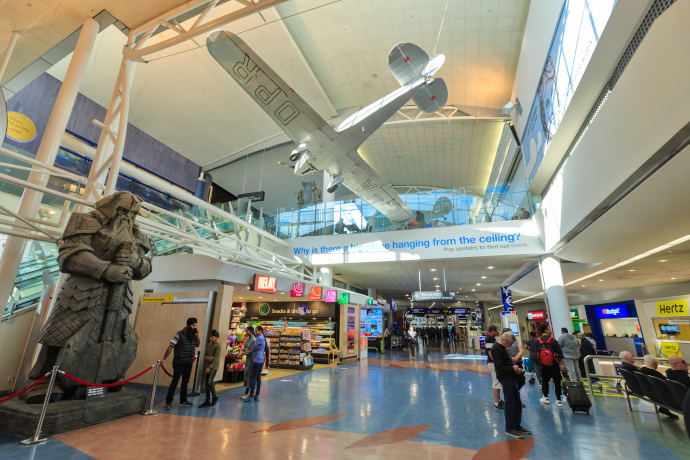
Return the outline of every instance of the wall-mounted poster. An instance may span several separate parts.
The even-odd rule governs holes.
[[[355,307],[348,307],[347,314],[347,353],[349,354],[355,352],[355,331],[356,311]]]
[[[383,311],[379,309],[362,309],[360,315],[361,319],[360,330],[360,336],[364,337],[379,338],[383,338]]]

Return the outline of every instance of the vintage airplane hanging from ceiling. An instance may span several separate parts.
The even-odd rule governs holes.
[[[444,79],[432,77],[446,61],[444,55],[436,55],[430,58],[426,52],[413,43],[400,43],[394,46],[388,55],[388,67],[402,87],[352,115],[333,128],[310,106],[238,36],[225,30],[216,30],[207,36],[207,47],[210,54],[227,72],[297,145],[291,154],[290,159],[297,162],[294,173],[301,176],[317,170],[326,170],[332,178],[327,190],[332,193],[342,183],[393,222],[402,222],[412,217],[412,211],[356,151],[362,143],[411,99],[423,112],[432,113],[441,109],[447,103],[448,93]]]

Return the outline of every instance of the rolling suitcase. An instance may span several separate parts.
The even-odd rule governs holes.
[[[582,382],[575,381],[573,382],[565,380],[561,372],[563,391],[566,397],[568,403],[573,412],[579,411],[586,412],[589,416],[589,411],[592,405]]]

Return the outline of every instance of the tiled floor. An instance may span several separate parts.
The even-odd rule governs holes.
[[[655,415],[652,405],[635,401],[633,413],[628,410],[626,399],[616,395],[595,397],[591,415],[573,414],[567,407],[545,406],[539,403],[540,387],[527,385],[521,392],[527,406],[523,413],[523,424],[534,431],[526,440],[509,440],[504,434],[503,412],[494,409],[487,366],[469,351],[443,349],[432,347],[412,362],[404,351],[369,358],[366,362],[318,369],[264,381],[260,402],[243,403],[238,397],[243,389],[239,387],[222,390],[217,407],[201,409],[173,407],[172,411],[151,417],[135,416],[109,423],[59,435],[44,445],[29,447],[16,444],[18,438],[0,435],[0,459],[82,459],[163,458],[168,459],[201,458],[226,454],[231,458],[247,456],[264,460],[279,459],[455,459],[593,459],[597,458],[652,459],[690,458],[690,447],[682,423]]]

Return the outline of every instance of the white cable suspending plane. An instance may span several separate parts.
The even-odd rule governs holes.
[[[433,113],[443,108],[448,98],[448,90],[443,78],[432,78],[445,61],[444,55],[436,55],[430,58],[426,52],[416,45],[409,43],[400,43],[394,46],[388,56],[388,67],[402,87],[353,114],[337,126],[332,127],[311,107],[238,36],[226,30],[216,30],[207,37],[208,51],[225,70],[298,146],[290,154],[290,160],[296,161],[295,174],[302,176],[317,170],[326,170],[332,178],[327,190],[332,193],[342,183],[393,222],[402,222],[412,217],[412,212],[396,193],[364,160],[357,152],[362,143],[411,99],[424,113]]]

